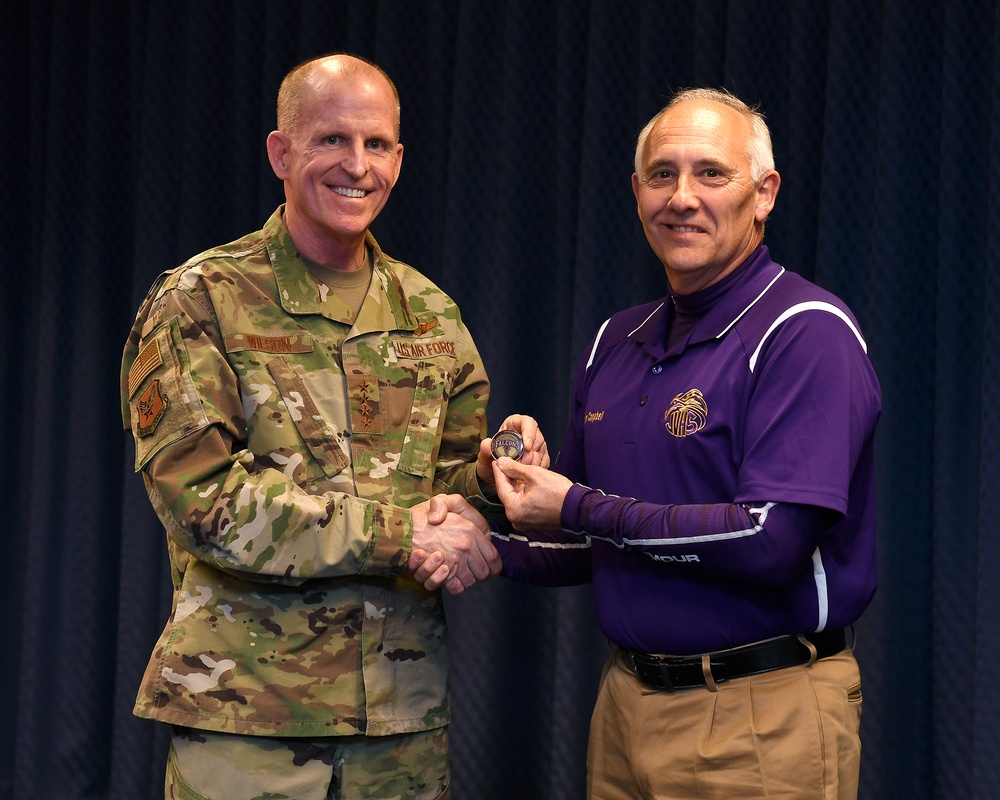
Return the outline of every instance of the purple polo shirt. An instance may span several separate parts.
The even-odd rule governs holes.
[[[650,653],[685,654],[718,650],[779,635],[840,627],[857,619],[875,591],[875,562],[873,437],[880,410],[880,391],[858,325],[849,309],[836,297],[772,262],[763,245],[727,283],[714,304],[674,348],[666,350],[670,298],[615,314],[596,339],[576,374],[571,422],[554,468],[577,482],[563,505],[563,525],[594,536],[591,549],[541,550],[517,539],[503,544],[505,572],[527,581],[574,582],[592,575],[600,627],[613,643]],[[795,503],[829,509],[832,522],[816,546],[787,541],[778,546],[756,529],[708,535],[702,526],[650,534],[645,525],[640,539],[621,531],[622,503],[585,503],[596,496],[585,487],[658,505]]]

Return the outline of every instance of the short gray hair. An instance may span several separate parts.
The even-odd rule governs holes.
[[[693,88],[679,91],[643,128],[638,135],[634,161],[635,173],[641,177],[643,152],[649,133],[666,112],[683,102],[691,100],[707,100],[717,102],[735,110],[751,122],[751,134],[748,144],[748,152],[752,180],[756,182],[767,172],[774,169],[774,160],[770,133],[763,115],[757,106],[751,107],[728,91],[704,88]]]

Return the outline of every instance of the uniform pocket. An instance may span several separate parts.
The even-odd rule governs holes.
[[[343,432],[320,412],[309,391],[300,367],[284,356],[268,361],[267,370],[276,385],[287,420],[291,422],[309,453],[327,477],[331,477],[341,473],[350,463]],[[277,421],[272,415],[272,421]]]
[[[452,376],[449,372],[432,362],[418,361],[412,365],[416,372],[416,379],[398,468],[403,472],[427,478],[432,477],[441,439],[443,422],[452,385]]]

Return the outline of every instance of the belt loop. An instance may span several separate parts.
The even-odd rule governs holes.
[[[818,653],[815,644],[808,639],[804,635],[800,634],[797,637],[800,643],[808,649],[809,653],[809,661],[804,665],[808,668],[814,665],[818,658]]]
[[[712,692],[718,692],[718,687],[711,670],[710,655],[706,653],[701,655],[701,665],[704,678],[708,689]]]

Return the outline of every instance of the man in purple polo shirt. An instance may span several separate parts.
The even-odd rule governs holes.
[[[664,299],[618,313],[605,323],[584,355],[575,379],[571,423],[552,471],[502,458],[495,465],[498,492],[514,531],[493,536],[509,578],[564,585],[592,580],[601,629],[615,647],[593,714],[588,759],[590,798],[856,798],[859,766],[860,676],[844,630],[860,616],[876,590],[873,437],[880,410],[880,391],[856,319],[839,299],[773,262],[761,240],[780,185],[763,116],[728,93],[693,89],[678,94],[639,134],[632,183],[646,237],[665,268],[671,290]]]

